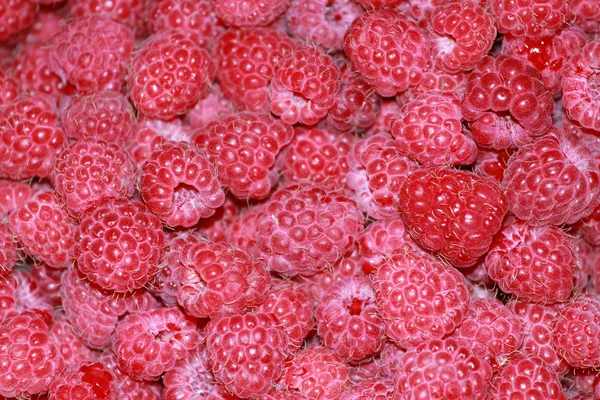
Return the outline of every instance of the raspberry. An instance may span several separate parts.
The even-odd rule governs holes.
[[[130,67],[128,79],[130,90],[130,97],[137,110],[144,116],[166,120],[184,113],[193,107],[207,90],[211,80],[213,66],[206,51],[182,33],[170,31],[153,35],[134,56]]]
[[[4,222],[0,222],[0,278],[9,274],[19,259],[18,247],[18,243],[8,223]]]
[[[234,113],[234,107],[232,102],[224,97],[219,84],[215,83],[210,88],[211,91],[184,115],[185,120],[191,128],[202,128],[210,123],[215,122]]]
[[[556,137],[547,136],[521,149],[509,160],[504,178],[505,193],[508,199],[510,210],[515,216],[534,226],[571,224],[590,214],[600,201],[600,173],[591,154],[583,144]]]
[[[162,400],[161,394],[164,387],[159,382],[153,381],[141,381],[132,379],[121,370],[118,366],[118,362],[112,353],[103,353],[98,357],[98,361],[103,363],[113,374],[115,378],[115,382],[119,393],[119,399],[124,400]]]
[[[215,170],[203,153],[195,149],[187,143],[170,141],[163,144],[149,156],[148,160],[141,171],[139,182],[139,189],[144,201],[152,212],[168,225],[172,227],[177,226],[191,227],[197,223],[200,218],[207,218],[213,215],[216,209],[225,203],[225,195],[217,178]]]
[[[214,6],[217,15],[226,25],[235,27],[254,26],[263,26],[270,25],[273,21],[287,10],[289,3],[287,0],[267,0],[263,1],[243,0],[211,0]]]
[[[261,222],[265,215],[266,207],[264,204],[258,204],[248,209],[242,210],[239,215],[233,218],[226,231],[226,242],[251,254],[256,241],[256,232],[259,222]]]
[[[108,202],[96,208],[93,212],[82,219],[75,236],[76,242],[74,251],[76,256],[78,269],[93,282],[106,289],[124,292],[143,287],[157,271],[164,252],[164,236],[159,219],[148,211],[142,203],[133,200],[122,199]]]
[[[487,9],[473,1],[460,2],[454,1],[435,7],[428,22],[430,28],[433,32],[432,43],[435,61],[442,70],[451,73],[470,70],[482,59],[491,48],[496,36],[496,28],[493,20]]]
[[[312,42],[326,49],[333,50],[342,50],[344,36],[347,30],[353,21],[364,13],[364,9],[354,2],[349,0],[335,0],[331,1],[325,0],[292,0],[286,14],[286,18],[287,26],[291,34],[301,42],[308,43]]]
[[[0,71],[0,107],[16,98],[19,93],[19,87],[17,81],[11,76],[5,73]]]
[[[421,398],[441,399],[445,398],[466,399],[485,399],[486,388],[492,377],[492,368],[485,360],[472,352],[471,345],[467,339],[448,338],[444,340],[436,339],[408,350],[399,360],[401,365],[396,374],[394,381],[395,392],[394,399],[399,400]]]
[[[53,169],[56,156],[66,145],[66,137],[58,121],[54,104],[47,97],[40,95],[22,95],[0,108],[0,176],[18,180],[30,178],[35,176],[47,177]]]
[[[574,298],[562,307],[552,325],[552,343],[558,354],[570,365],[577,368],[598,368],[600,364],[600,299],[597,295],[585,294]]]
[[[490,178],[495,179],[500,185],[503,181],[508,162],[516,150],[514,149],[509,149],[494,151],[496,150],[479,149],[477,158],[473,168],[476,174],[484,178]]]
[[[384,335],[383,321],[379,315],[374,293],[368,278],[364,277],[349,277],[333,285],[321,300],[320,304],[315,311],[318,333],[321,339],[326,346],[333,349],[336,354],[345,359],[352,361],[359,361],[380,350],[382,346],[382,339]]]
[[[291,127],[265,113],[258,113],[242,112],[224,118],[197,131],[193,139],[196,146],[204,150],[217,169],[221,181],[225,187],[229,188],[232,194],[239,198],[266,198],[278,179],[278,171],[274,167],[276,158],[280,151],[292,140],[294,133]]]
[[[462,105],[464,119],[470,122],[470,126],[475,140],[480,146],[501,149],[515,146],[519,146],[531,140],[530,138],[542,135],[548,131],[552,125],[551,116],[554,104],[551,95],[545,89],[540,72],[530,64],[518,58],[500,55],[496,57],[486,56],[476,67],[467,80],[465,96]]]
[[[70,219],[67,212],[54,191],[47,190],[38,193],[28,200],[24,206],[12,212],[9,219],[12,232],[24,246],[27,253],[33,257],[43,261],[52,267],[57,268],[67,267],[73,260],[74,233],[77,227]]]
[[[34,3],[26,0],[5,0],[0,7],[0,41],[15,37],[19,33],[23,31],[33,24],[35,17],[37,8]]]
[[[387,336],[403,348],[413,347],[434,339],[439,339],[452,332],[459,326],[466,316],[469,308],[469,294],[464,277],[455,269],[445,265],[427,254],[419,254],[409,250],[401,250],[392,254],[379,268],[374,275],[373,284],[380,314],[385,324]]]
[[[595,263],[595,258],[598,253],[597,248],[587,243],[581,235],[577,235],[571,239],[572,248],[576,261],[574,289],[574,293],[584,293],[588,285],[589,275],[594,275]]]
[[[226,242],[227,229],[234,219],[240,212],[239,205],[232,197],[229,196],[225,198],[225,204],[219,208],[212,217],[202,220],[197,226],[199,234],[213,242]]]
[[[391,380],[384,378],[375,378],[371,379],[363,380],[357,384],[349,388],[340,395],[339,400],[386,400],[392,398],[393,390],[393,383]]]
[[[76,143],[71,147],[64,150],[57,158],[51,178],[57,194],[61,197],[72,217],[80,218],[88,211],[104,204],[109,200],[133,195],[134,189],[134,166],[127,153],[119,149],[118,145],[101,141],[95,142],[81,141]]]
[[[139,169],[143,166],[148,159],[151,153],[159,148],[164,143],[170,140],[180,142],[190,142],[191,136],[191,129],[183,124],[182,119],[176,118],[166,121],[142,117],[138,119],[133,131],[133,136],[128,145],[128,150],[131,157]]]
[[[76,98],[65,111],[63,117],[63,127],[68,138],[76,141],[90,140],[95,141],[102,140],[121,145],[127,142],[131,136],[134,123],[134,111],[132,107],[124,96],[116,92],[105,90]]]
[[[281,57],[276,64],[273,77],[269,85],[270,108],[271,112],[280,117],[284,123],[292,125],[298,122],[307,125],[313,125],[326,116],[330,108],[334,107],[336,95],[340,88],[340,71],[332,58],[314,46],[303,45],[296,48]]]
[[[25,182],[15,181],[4,179],[0,179],[0,220],[7,216],[16,209],[23,207],[36,191],[36,189]]]
[[[23,41],[28,44],[40,44],[45,45],[51,37],[63,30],[65,26],[64,16],[60,13],[56,12],[52,7],[48,8],[39,8],[33,23],[26,33]],[[58,3],[52,0],[45,0],[43,1],[36,1],[34,2],[47,4],[52,3]]]
[[[187,357],[178,361],[174,368],[165,373],[163,377],[164,391],[164,400],[200,399],[204,396],[209,399],[218,399],[219,388],[214,381],[214,377],[209,368],[206,352],[204,347],[200,346],[189,353]]]
[[[424,165],[467,165],[473,163],[477,156],[477,148],[470,134],[462,125],[462,113],[460,109],[460,101],[455,95],[422,94],[404,105],[391,126],[391,132],[395,139],[395,146],[399,149],[400,153]]]
[[[429,168],[419,169],[407,178],[400,189],[399,202],[404,221],[411,235],[420,246],[438,253],[453,265],[460,268],[474,265],[480,257],[486,253],[492,241],[492,237],[500,230],[502,221],[508,210],[508,205],[502,189],[494,181],[481,178],[472,173],[443,168]]]
[[[413,21],[403,15],[391,10],[370,11],[354,21],[346,33],[344,45],[345,52],[354,70],[357,70],[366,82],[374,87],[381,96],[390,97],[420,83],[430,58],[430,43],[428,38]]]
[[[594,0],[572,0],[570,6],[575,19],[576,24],[588,33],[593,34],[599,30],[600,30],[600,8],[596,7]]]
[[[116,0],[109,2],[104,2],[96,0],[73,0],[68,2],[67,6],[70,17],[81,18],[87,16],[97,18],[109,18],[127,26],[139,37],[146,32],[147,1],[143,0]]]
[[[463,72],[452,74],[436,70],[424,72],[422,81],[416,86],[410,88],[406,91],[397,95],[396,99],[399,104],[403,105],[413,100],[418,96],[424,94],[438,94],[449,95],[457,97],[462,101],[466,87],[467,78],[471,73]]]
[[[218,70],[217,74],[224,96],[231,101],[237,108],[257,111],[261,111],[268,107],[268,84],[273,75],[275,65],[278,59],[291,52],[295,45],[294,41],[278,30],[268,27],[237,29],[228,29],[216,42],[214,51]]]
[[[570,9],[570,1],[564,0],[527,0],[518,2],[514,2],[507,0],[489,0],[489,6],[499,32],[505,34],[509,34],[519,37],[538,38],[546,36],[550,36],[559,31],[572,17]]]
[[[52,305],[48,303],[39,290],[37,290],[36,283],[31,274],[21,269],[15,269],[8,275],[0,279],[0,324],[21,313],[31,311],[37,313],[41,318],[51,320],[53,313]]]
[[[122,85],[127,71],[127,66],[133,51],[134,45],[133,33],[127,26],[109,19],[86,16],[69,24],[66,29],[52,38],[49,43],[52,52],[51,56],[53,61],[56,65],[54,69],[59,75],[67,80],[76,87],[78,91],[82,93],[99,91],[105,89],[119,91]],[[94,47],[89,47],[92,42]]]
[[[589,216],[582,219],[580,225],[579,223],[579,228],[583,236],[587,242],[591,244],[596,246],[600,245],[600,206],[597,206],[594,210]]]
[[[247,398],[265,394],[281,375],[288,348],[288,337],[284,330],[270,313],[259,312],[253,312],[245,314],[234,314],[212,319],[205,329],[207,354],[209,365],[217,382],[226,386],[228,391],[239,397]]]
[[[393,378],[400,367],[401,367],[400,360],[405,351],[402,349],[391,340],[385,340],[381,351],[379,360],[380,364],[380,371],[381,375],[387,378]]]
[[[263,259],[270,269],[288,276],[301,275],[312,275],[327,268],[353,247],[363,228],[364,216],[357,210],[354,202],[342,196],[331,193],[317,186],[310,187],[297,184],[291,184],[281,188],[272,195],[265,209],[266,216],[258,221],[254,254]]]
[[[53,322],[48,333],[50,340],[56,345],[58,350],[64,361],[67,368],[75,366],[83,362],[94,360],[95,356],[92,350],[86,346],[84,342],[79,339],[75,334],[72,329],[69,322],[64,314],[60,314]]]
[[[114,376],[106,366],[99,362],[85,362],[66,370],[51,382],[49,393],[52,399],[61,400],[70,400],[74,398],[82,400],[94,400],[99,398],[104,399],[116,398],[118,389],[115,384],[115,380]]]
[[[119,363],[119,367],[132,378],[140,380],[155,380],[161,375],[175,366],[176,361],[185,358],[189,352],[199,346],[201,338],[193,318],[185,315],[178,308],[162,308],[154,310],[145,311],[130,315],[117,324],[113,348]]]
[[[398,195],[401,185],[410,174],[417,169],[417,163],[400,154],[389,135],[382,133],[366,139],[356,141],[348,156],[348,163],[350,170],[346,178],[346,185],[356,193],[353,197],[358,204],[359,209],[375,219],[385,219],[390,218],[398,214],[399,200]]]

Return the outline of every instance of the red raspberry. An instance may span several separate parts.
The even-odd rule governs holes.
[[[570,6],[575,19],[576,24],[588,33],[593,34],[600,30],[600,8],[598,8],[594,0],[572,0]]]
[[[470,134],[462,125],[462,113],[460,107],[460,100],[452,94],[423,94],[405,104],[391,126],[391,132],[395,139],[395,146],[399,149],[400,153],[425,165],[467,165],[473,163],[477,156],[477,148]]]
[[[508,162],[516,150],[511,148],[503,150],[493,150],[479,149],[477,158],[474,165],[473,169],[476,174],[484,178],[488,178],[495,179],[500,185],[503,181]]]
[[[336,95],[340,88],[340,70],[329,55],[325,54],[315,46],[304,45],[296,48],[281,57],[275,66],[274,74],[269,86],[270,108],[271,112],[280,117],[284,123],[292,125],[299,122],[305,125],[313,125],[328,114],[329,109],[334,106]]]
[[[31,256],[42,261],[55,268],[64,268],[73,262],[74,233],[77,227],[69,217],[67,211],[54,191],[47,190],[38,193],[28,200],[24,206],[12,212],[9,219],[12,232],[24,246],[26,252]]]
[[[101,363],[88,361],[72,367],[65,370],[52,381],[49,390],[49,394],[53,400],[70,400],[74,398],[81,400],[112,399],[116,399],[117,395],[118,389],[115,383],[115,378],[108,367]]]
[[[354,21],[346,33],[344,45],[345,52],[354,70],[358,71],[366,82],[374,87],[381,96],[390,97],[420,83],[430,58],[430,43],[428,38],[412,20],[403,15],[391,10],[370,11]]]
[[[482,59],[491,48],[496,37],[496,28],[488,9],[473,1],[451,1],[434,8],[428,23],[432,33],[432,44],[435,61],[442,70],[451,73],[470,70]]]
[[[515,2],[508,0],[489,0],[489,6],[499,32],[505,34],[509,34],[520,37],[537,38],[552,35],[566,25],[572,17],[570,9],[570,1],[566,0],[526,0]]]
[[[577,368],[598,368],[600,364],[600,298],[593,294],[584,294],[574,298],[562,308],[552,323],[552,343],[558,354],[570,365]]]
[[[148,22],[148,29],[151,34],[173,30],[178,31],[184,34],[190,39],[201,47],[208,49],[212,47],[215,40],[225,30],[218,20],[210,0],[191,1],[187,0],[159,0],[152,3],[149,13]]]
[[[0,107],[16,98],[20,91],[19,86],[16,80],[11,76],[4,72],[0,71]]]
[[[141,381],[132,379],[118,367],[118,362],[113,354],[106,352],[98,356],[98,361],[103,363],[113,374],[115,378],[115,383],[118,388],[119,398],[121,400],[161,400],[162,398],[161,394],[164,388],[161,383],[154,381]]]
[[[134,127],[133,136],[128,145],[128,151],[138,168],[142,167],[148,159],[151,153],[156,150],[164,143],[170,140],[178,142],[190,142],[191,138],[191,129],[183,124],[183,121],[177,117],[167,121],[163,121],[159,119],[155,119],[140,117]]]
[[[551,95],[545,89],[540,72],[530,64],[518,58],[500,55],[496,57],[486,56],[476,67],[469,77],[466,85],[466,91],[462,106],[464,118],[469,122],[475,141],[480,145],[497,149],[519,146],[531,140],[530,137],[540,136],[547,132],[552,126],[551,116],[554,104]]]
[[[136,108],[141,114],[150,117],[166,120],[184,113],[193,107],[207,90],[213,75],[211,61],[207,52],[182,33],[170,31],[156,34],[152,36],[135,55],[131,64],[128,80],[131,92],[130,97]]]
[[[4,292],[6,296],[6,300],[0,308],[4,308],[4,319],[6,319],[27,311],[33,311],[39,314],[41,317],[50,321],[54,313],[53,304],[49,298],[44,294],[42,289],[37,287],[36,279],[31,272],[19,268],[12,271],[11,274],[3,279],[10,287],[4,286]],[[31,269],[41,268],[43,266],[36,266]]]
[[[402,9],[406,6],[406,14],[410,16],[421,26],[426,26],[428,20],[429,20],[434,9],[435,8],[444,4],[448,2],[448,0],[408,0],[408,4],[401,8]],[[369,1],[367,0],[359,0],[362,1]],[[391,0],[384,0],[387,1],[393,1]]]
[[[204,346],[200,346],[189,353],[186,358],[177,361],[174,368],[165,373],[163,377],[164,391],[164,400],[199,399],[203,398],[214,400],[224,400],[229,397],[218,397],[221,391],[219,386],[215,383],[215,379],[208,366],[208,360]]]
[[[150,155],[148,160],[142,169],[139,181],[139,189],[144,201],[152,212],[168,225],[172,227],[179,226],[190,227],[194,225],[202,218],[207,218],[213,215],[216,209],[225,203],[225,195],[217,178],[215,170],[203,153],[186,143],[169,141],[161,145]]]
[[[413,100],[418,96],[424,94],[442,94],[457,97],[462,101],[466,87],[467,78],[471,73],[463,72],[452,74],[436,70],[428,71],[423,74],[423,80],[416,86],[410,88],[396,96],[398,104],[403,105]]]
[[[134,166],[127,153],[121,150],[118,145],[102,141],[94,142],[80,141],[62,152],[57,158],[54,170],[51,178],[56,191],[73,217],[79,218],[86,212],[104,204],[111,199],[129,197],[134,193]]]
[[[391,136],[391,126],[393,118],[399,113],[400,107],[397,102],[389,98],[383,98],[381,105],[380,110],[375,121],[363,134],[364,137],[369,138],[376,135],[380,133],[384,133]]]
[[[349,0],[292,0],[286,14],[286,18],[287,26],[291,34],[301,42],[308,43],[314,43],[326,49],[333,50],[342,50],[343,46],[344,35],[353,21],[364,13],[364,9],[354,2]]]
[[[433,339],[440,339],[455,330],[466,317],[469,307],[469,294],[464,277],[455,269],[446,265],[426,254],[419,254],[409,250],[401,250],[392,254],[379,268],[374,275],[373,284],[380,314],[384,321],[388,337],[404,348],[413,347]]]
[[[364,217],[356,208],[355,203],[345,197],[331,193],[317,186],[305,186],[297,184],[290,184],[276,191],[271,197],[265,208],[266,217],[258,221],[254,251],[255,256],[261,257],[272,270],[288,276],[301,275],[312,275],[325,269],[339,259],[353,247],[363,229]]]
[[[119,91],[127,73],[127,67],[134,48],[134,39],[132,31],[127,26],[109,19],[86,16],[69,24],[66,29],[53,37],[49,43],[52,50],[52,57],[57,73],[76,87],[80,93],[93,92],[105,89]],[[90,47],[90,43],[94,43],[93,51]]]
[[[83,362],[94,360],[95,356],[93,351],[85,345],[85,343],[76,336],[71,327],[70,323],[64,314],[60,314],[54,321],[48,333],[50,340],[57,346],[58,350],[64,361],[67,368],[75,366]]]
[[[136,201],[124,199],[107,202],[82,219],[75,236],[76,242],[74,251],[77,259],[77,266],[79,270],[95,283],[105,289],[126,292],[143,287],[157,271],[164,252],[164,235],[159,219],[148,211],[145,205]]]
[[[378,377],[378,378],[365,379],[350,387],[343,392],[339,398],[339,400],[387,400],[392,398],[393,392],[393,383],[391,379]]]
[[[356,276],[347,278],[333,285],[321,300],[320,304],[315,311],[318,331],[318,335],[326,346],[334,350],[337,355],[349,361],[359,361],[381,350],[384,333],[384,327],[382,319],[379,315],[374,293],[368,278]]]
[[[284,330],[270,313],[259,312],[253,312],[245,314],[234,314],[212,319],[205,329],[207,357],[211,368],[217,382],[225,386],[228,391],[239,397],[248,398],[265,394],[281,375],[288,348],[288,337]]]
[[[3,367],[0,376],[0,396],[26,398],[47,391],[52,379],[64,369],[64,363],[56,347],[48,338],[48,321],[42,319],[37,312],[25,312],[3,322],[0,326],[0,357]]]
[[[485,399],[487,385],[492,377],[492,368],[484,358],[473,353],[469,339],[449,338],[443,340],[435,339],[408,350],[399,360],[400,365],[394,380],[395,393],[393,400],[406,400],[420,398],[443,399]]]
[[[407,178],[400,189],[399,202],[404,221],[411,235],[420,246],[438,253],[453,265],[460,268],[474,265],[480,257],[486,253],[492,241],[492,237],[500,230],[502,222],[508,210],[508,203],[502,190],[495,181],[481,178],[470,172],[453,170],[448,168],[430,168],[419,169]]]
[[[134,122],[134,112],[133,108],[124,96],[117,92],[105,90],[76,98],[63,113],[63,127],[68,138],[79,141],[88,140],[96,141],[101,140],[121,145],[128,141],[132,133]]]
[[[568,236],[559,229],[551,226],[533,227],[524,222],[518,221],[503,228],[495,238],[486,257],[486,265],[490,276],[504,292],[512,293],[521,300],[531,302],[550,303],[564,301],[568,299],[573,288],[576,260],[573,253],[572,244]]]
[[[147,0],[114,0],[109,2],[105,2],[97,0],[70,0],[67,5],[70,16],[77,18],[81,18],[87,16],[97,18],[109,18],[127,26],[135,32],[136,36],[140,37],[145,34],[146,30]]]
[[[37,190],[26,182],[7,180],[9,179],[0,179],[0,220],[7,216],[13,211],[24,206]]]
[[[66,137],[58,121],[54,104],[47,97],[40,95],[24,95],[3,106],[0,110],[0,176],[13,178],[17,180],[31,178],[35,176],[47,177],[53,169],[56,156],[66,145]]]
[[[201,338],[196,326],[196,321],[176,308],[160,308],[127,316],[117,324],[113,349],[117,357],[120,368],[132,378],[140,380],[156,380],[161,375],[175,366],[176,361],[185,358],[188,353],[199,346]]]
[[[227,227],[226,234],[226,242],[251,254],[256,241],[256,232],[258,228],[258,224],[265,218],[266,205],[264,203],[255,205],[249,208],[241,211],[236,217],[235,216]]]
[[[600,174],[592,155],[583,144],[557,137],[548,136],[522,148],[509,160],[504,179],[505,192],[508,199],[510,210],[516,217],[534,226],[571,224],[590,214],[600,201]]]
[[[224,205],[217,209],[214,215],[209,218],[203,220],[196,226],[198,234],[214,242],[227,242],[226,238],[228,226],[232,223],[235,217],[239,214],[240,210],[239,205],[236,200],[230,196],[226,196]]]
[[[410,174],[417,169],[417,163],[402,155],[394,145],[392,138],[388,134],[381,133],[366,139],[356,141],[348,156],[348,163],[350,170],[346,178],[346,185],[356,193],[353,197],[358,204],[359,209],[375,219],[385,219],[390,218],[398,214],[398,195],[401,185]]]
[[[291,143],[282,154],[279,161],[284,178],[288,182],[303,182],[321,186],[335,192],[344,191],[346,176],[349,170],[347,162],[347,156],[355,140],[354,135],[347,133],[335,133],[325,129],[296,127],[295,136]]]
[[[277,155],[292,140],[294,133],[291,127],[265,113],[259,113],[241,112],[224,118],[208,125],[197,132],[193,139],[196,146],[206,151],[209,158],[215,166],[223,185],[229,189],[233,195],[239,198],[266,198],[278,180],[278,171],[274,166]]]
[[[11,271],[19,259],[18,247],[18,243],[8,223],[4,222],[0,222],[0,279],[4,276],[9,275]]]
[[[533,356],[517,354],[510,358],[508,362],[500,368],[491,381],[489,387],[488,395],[487,399],[494,400],[507,400],[517,398],[525,394],[531,398],[536,398],[550,400],[565,400],[566,398],[562,390],[559,379],[556,373],[547,366],[541,358]]]
[[[25,0],[4,0],[0,6],[0,41],[4,41],[15,36],[26,29],[33,24],[37,9],[36,5],[32,2]]]
[[[283,33],[273,28],[266,27],[247,29],[229,29],[218,39],[214,50],[218,72],[218,77],[224,96],[231,101],[237,108],[258,111],[264,111],[268,106],[268,84],[273,75],[275,65],[280,58],[291,52],[295,46],[294,42]]]
[[[243,0],[211,0],[214,6],[217,15],[226,25],[235,27],[254,26],[264,26],[269,25],[287,10],[289,3],[287,0],[267,0],[263,1]]]
[[[597,206],[591,214],[587,217],[582,219],[578,226],[580,231],[587,242],[591,244],[596,246],[600,245],[600,206]]]

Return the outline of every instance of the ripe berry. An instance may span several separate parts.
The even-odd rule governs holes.
[[[288,0],[270,0],[264,1],[242,0],[211,0],[214,6],[217,15],[226,25],[238,27],[251,26],[265,26],[271,24],[274,20],[285,12],[289,5]]]
[[[570,2],[566,0],[527,0],[518,2],[514,2],[505,0],[489,0],[489,6],[499,32],[504,34],[506,33],[520,37],[537,38],[551,35],[558,31],[572,18],[570,10]]]
[[[5,0],[0,7],[0,41],[4,41],[15,36],[26,29],[33,24],[37,9],[36,5],[32,2],[25,0]]]
[[[10,272],[16,264],[19,259],[18,247],[18,243],[11,229],[9,224],[5,222],[0,222],[0,278],[10,274]]]
[[[110,2],[104,2],[96,0],[73,0],[68,2],[67,7],[70,17],[80,18],[88,16],[97,18],[101,17],[111,19],[125,25],[134,31],[138,38],[146,33],[147,2],[143,0],[114,0]]]
[[[115,381],[115,377],[105,365],[99,362],[92,362],[91,360],[69,368],[64,371],[52,381],[49,389],[49,393],[52,399],[61,400],[71,400],[75,395],[78,400],[110,399],[116,398],[118,391]]]
[[[51,341],[55,343],[59,352],[63,359],[67,368],[74,367],[83,362],[94,360],[94,352],[81,340],[75,334],[65,314],[60,314],[53,322],[48,333]]]

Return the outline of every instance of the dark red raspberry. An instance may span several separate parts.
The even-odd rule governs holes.
[[[264,1],[248,0],[211,0],[214,6],[217,15],[226,25],[238,27],[251,26],[263,26],[270,25],[274,20],[285,12],[289,5],[289,0],[268,0]]]
[[[114,0],[109,2],[105,2],[97,0],[73,0],[68,2],[67,6],[69,14],[74,17],[79,18],[88,16],[96,18],[110,18],[127,26],[134,31],[138,38],[146,33],[147,0]]]
[[[0,6],[0,41],[5,41],[5,40],[13,37],[26,29],[33,24],[37,10],[36,3],[25,0],[4,0]]]
[[[521,37],[536,38],[552,35],[563,27],[573,18],[570,9],[570,1],[566,0],[523,0],[518,2],[514,2],[509,0],[490,0],[488,3],[496,24],[500,33]]]
[[[53,400],[70,400],[75,397],[79,400],[111,399],[117,398],[118,390],[113,373],[103,363],[97,362],[91,362],[91,360],[74,366],[65,370],[53,380],[49,388],[49,394]]]

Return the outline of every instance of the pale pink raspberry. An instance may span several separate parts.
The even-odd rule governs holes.
[[[213,242],[226,242],[226,239],[228,227],[233,221],[236,216],[240,214],[240,204],[236,199],[231,196],[226,196],[224,205],[217,209],[214,215],[206,219],[200,221],[196,227],[199,234]]]
[[[570,1],[564,0],[523,0],[518,2],[514,2],[509,0],[490,0],[488,3],[492,14],[499,32],[505,34],[510,34],[514,36],[533,38],[538,38],[552,35],[566,25],[569,20],[572,19]]]
[[[179,400],[183,399],[196,400],[208,399],[213,400],[226,400],[218,396],[223,389],[215,383],[215,379],[208,365],[208,360],[204,346],[200,346],[189,353],[186,358],[177,361],[174,368],[165,373],[162,379],[164,386],[164,400]]]
[[[600,9],[596,5],[595,0],[571,0],[571,11],[574,16],[576,24],[588,33],[592,34],[597,33],[600,29]]]
[[[385,339],[382,349],[380,353],[379,361],[380,365],[380,372],[381,376],[388,378],[393,378],[400,367],[401,367],[400,360],[402,356],[406,351],[400,347],[398,345],[388,338]]]
[[[50,38],[64,29],[66,24],[65,23],[63,12],[58,12],[52,7],[40,7],[37,13],[34,21],[30,28],[26,31],[24,40],[22,41],[28,44],[32,44],[32,43],[45,45]],[[41,3],[57,3],[53,0],[35,1]]]
[[[413,100],[420,95],[425,94],[449,94],[463,100],[466,88],[467,79],[470,74],[469,72],[460,72],[453,74],[448,73],[434,69],[435,70],[424,72],[422,81],[417,85],[408,89],[404,92],[400,93],[395,97],[397,101],[401,106]]]
[[[0,291],[0,323],[24,312],[33,311],[41,317],[45,319],[51,320],[53,315],[53,304],[49,303],[46,298],[36,286],[36,281],[33,276],[29,272],[22,269],[14,269],[11,274],[1,278]]]
[[[285,12],[289,5],[289,0],[266,0],[262,1],[252,0],[212,0],[217,15],[226,25],[238,27],[249,26],[264,26],[269,25]]]
[[[391,124],[393,119],[398,113],[400,109],[399,103],[392,99],[388,98],[382,100],[381,106],[378,114],[374,122],[363,134],[364,138],[369,138],[376,135],[380,133],[391,135]]]
[[[372,378],[370,379],[365,379],[350,387],[343,392],[339,398],[339,400],[386,400],[390,399],[393,393],[393,381],[388,378]]]
[[[248,208],[241,210],[239,214],[227,225],[225,242],[226,242],[251,254],[257,239],[256,236],[256,231],[258,228],[258,224],[265,218],[266,203],[259,203]]]

